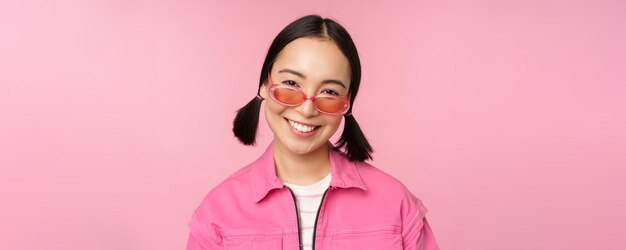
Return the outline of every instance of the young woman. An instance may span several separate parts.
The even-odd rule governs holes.
[[[254,145],[261,102],[265,101],[265,116],[275,138],[258,159],[234,173],[210,191],[195,211],[189,223],[190,233],[186,249],[261,249],[265,250],[282,249],[360,249],[392,250],[397,249],[439,249],[425,215],[427,210],[419,199],[395,178],[365,162],[371,158],[372,149],[351,112],[359,87],[361,75],[359,56],[351,38],[345,29],[332,19],[324,19],[316,15],[309,15],[292,22],[277,35],[270,47],[263,65],[257,95],[245,106],[239,110],[234,122],[233,134],[245,145]],[[344,118],[344,129],[338,142],[334,145],[328,141],[339,127]]]

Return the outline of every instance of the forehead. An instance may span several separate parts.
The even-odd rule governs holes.
[[[348,85],[350,81],[350,68],[348,60],[334,42],[326,39],[312,38],[299,38],[286,45],[276,58],[272,71],[277,72],[282,69],[287,68],[297,71],[304,74],[307,80],[320,81],[331,78],[341,80]]]

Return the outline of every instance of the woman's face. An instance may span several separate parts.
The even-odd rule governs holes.
[[[334,94],[348,99],[350,79],[350,68],[348,60],[333,41],[316,38],[300,38],[291,42],[278,54],[270,73],[273,84],[288,85],[301,89],[308,97],[315,96],[321,93],[328,94]],[[342,120],[343,115],[330,115],[319,112],[314,106],[311,100],[307,100],[299,106],[290,107],[279,104],[269,97],[269,86],[266,82],[261,88],[260,95],[266,100],[265,111],[266,119],[275,137],[275,143],[279,143],[288,150],[294,153],[303,155],[313,152],[326,144],[329,139],[337,130]],[[300,127],[298,124],[316,128],[310,132],[306,132],[307,128]],[[293,121],[297,124],[292,126]]]

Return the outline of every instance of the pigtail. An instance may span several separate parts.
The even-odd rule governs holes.
[[[366,160],[373,160],[371,154],[373,150],[371,146],[367,140],[355,119],[351,113],[344,116],[344,128],[340,138],[335,145],[333,149],[337,150],[345,146],[347,156],[350,161],[357,161],[362,162]]]
[[[233,122],[233,132],[239,141],[245,145],[255,145],[256,134],[258,126],[259,117],[260,109],[263,98],[257,95],[243,107],[238,110],[235,118]]]

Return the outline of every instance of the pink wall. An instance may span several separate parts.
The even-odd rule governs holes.
[[[626,249],[625,183],[626,149],[626,3],[622,1],[429,1],[363,3],[359,1],[227,1],[73,1],[1,1],[0,11],[0,249],[183,249],[187,235],[186,223],[205,193],[231,173],[255,159],[273,138],[263,119],[257,148],[247,148],[237,143],[230,132],[234,111],[254,96],[263,58],[273,37],[288,23],[309,12],[335,18],[350,31],[361,54],[363,69],[362,89],[353,112],[376,149],[374,165],[402,180],[429,207],[429,220],[442,249],[488,250],[557,249]]]

